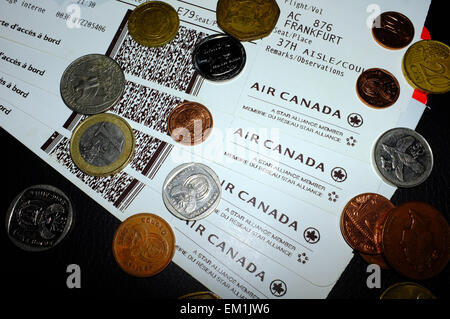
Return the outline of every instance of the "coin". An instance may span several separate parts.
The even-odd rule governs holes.
[[[382,235],[383,253],[389,265],[399,273],[409,278],[421,280],[430,278],[440,273],[446,266],[450,257],[450,232],[448,223],[441,213],[432,206],[426,203],[420,202],[406,202],[394,208],[387,218]]]
[[[436,299],[436,297],[426,288],[422,286],[415,283],[409,282],[401,282],[403,283],[398,283],[391,286],[384,291],[380,297],[380,299]]]
[[[47,250],[56,246],[66,237],[73,223],[73,208],[70,199],[60,190],[55,187],[48,185],[35,185],[26,189],[15,198],[9,207],[6,216],[6,223],[8,236],[15,245],[23,250],[37,252]]]
[[[374,264],[379,265],[381,269],[388,269],[390,268],[384,258],[382,254],[377,254],[373,255],[369,254],[366,254],[359,252],[359,254],[365,262],[369,264]]]
[[[411,21],[404,15],[398,12],[389,11],[383,13],[376,18],[372,26],[372,34],[375,40],[382,46],[389,49],[400,49],[405,47],[413,41],[414,33],[414,27]]]
[[[209,110],[202,104],[195,102],[184,102],[179,105],[169,114],[167,122],[168,132],[171,137],[176,141],[184,145],[196,145],[205,141],[210,134],[213,126],[213,117]]]
[[[345,206],[341,215],[341,231],[343,236],[346,241],[353,249],[366,254],[379,254],[382,252],[381,247],[381,235],[384,218],[394,206],[389,200],[379,194],[369,193],[363,193],[352,198]]]
[[[450,91],[450,47],[441,42],[433,40],[422,40],[424,41],[419,41],[410,46],[403,57],[402,64],[402,70],[405,78],[410,85],[414,88],[425,92],[438,94]]]
[[[220,28],[225,32],[242,41],[248,41],[260,39],[267,36],[271,33],[277,22],[280,14],[280,10],[275,0],[260,0],[256,1],[240,0],[218,0],[216,9],[217,21]]]
[[[107,176],[118,172],[124,168],[131,160],[134,154],[135,144],[135,137],[132,129],[126,121],[120,117],[112,114],[105,113],[89,117],[79,124],[72,133],[70,144],[70,153],[73,161],[80,170],[89,175],[98,176]]]
[[[63,73],[60,83],[60,90],[61,96],[64,102],[69,108],[78,113],[90,115],[105,112],[117,103],[121,98],[125,89],[125,77],[123,72],[117,62],[107,56],[98,54],[90,54],[81,57],[72,62]]]
[[[244,67],[246,60],[246,53],[242,44],[234,38],[230,36],[222,34],[217,34],[205,38],[196,46],[193,52],[193,64],[198,73],[205,78],[209,80],[216,81],[228,80],[238,75]]]
[[[172,170],[167,176],[163,185],[162,194],[164,203],[167,208],[172,214],[181,219],[188,220],[196,220],[204,218],[211,214],[215,210],[219,203],[221,198],[221,191],[220,182],[214,171],[206,165],[199,163],[187,163],[179,166]]]
[[[201,292],[196,292],[187,294],[180,297],[177,299],[221,299],[220,297],[212,292],[208,291],[203,291]]]
[[[431,148],[425,139],[415,131],[408,128],[394,128],[384,133],[376,142],[373,153],[373,158],[377,172],[386,182],[394,186],[407,188],[416,186],[422,183],[427,179],[431,172],[433,167],[433,156]]]
[[[155,275],[165,269],[171,261],[174,255],[175,249],[175,236],[171,227],[164,219],[156,215],[147,213],[141,213],[130,217],[123,221],[114,234],[113,243],[113,254],[116,261],[120,268],[127,273],[133,276],[140,277],[147,277]]]
[[[378,68],[373,68],[365,71],[357,78],[356,88],[357,94],[363,103],[370,107],[377,108],[385,108],[394,104],[397,100],[400,93],[400,87],[396,78],[386,70]]]
[[[128,21],[128,29],[130,34],[135,41],[144,46],[151,47],[155,47],[162,46],[168,43],[176,36],[180,24],[178,15],[174,8],[165,2],[157,1],[149,1],[138,6],[131,14]]]

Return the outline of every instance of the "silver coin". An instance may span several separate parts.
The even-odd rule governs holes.
[[[15,198],[8,209],[6,216],[6,226],[8,235],[12,242],[18,247],[27,251],[45,251],[59,244],[65,237],[68,233],[73,222],[73,210],[72,205],[69,199],[61,190],[49,185],[36,185],[26,189]]]
[[[86,162],[92,165],[100,167],[110,165],[118,159],[124,150],[125,140],[125,136],[119,127],[110,122],[99,122],[89,127],[81,136],[79,145],[81,155]]]
[[[398,187],[408,188],[416,186],[422,183],[427,179],[431,172],[433,167],[433,156],[432,151],[427,141],[419,134],[415,131],[407,128],[394,128],[384,133],[377,141],[375,145],[373,155],[376,169],[380,176],[388,183]]]
[[[220,182],[214,171],[206,165],[198,163],[186,163],[177,167],[169,173],[163,185],[162,194],[164,203],[169,211],[177,217],[186,220],[198,220],[206,217],[216,209],[221,199],[221,191]]]
[[[63,73],[60,84],[60,91],[63,101],[69,108],[78,113],[90,115],[101,113],[106,111],[119,102],[125,89],[125,77],[123,72],[117,62],[107,56],[99,54],[90,54],[81,57],[71,63]]]

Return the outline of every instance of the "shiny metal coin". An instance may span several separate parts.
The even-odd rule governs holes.
[[[217,81],[229,80],[235,77],[241,72],[245,65],[246,59],[246,52],[241,42],[230,36],[223,34],[217,34],[205,38],[196,46],[193,52],[193,65],[199,74],[208,80]]]
[[[73,208],[70,200],[61,190],[49,185],[35,185],[26,189],[16,197],[9,207],[6,216],[6,223],[7,233],[12,242],[18,247],[24,250],[35,252],[44,251],[52,248],[57,245],[65,238],[69,231],[73,222]]]
[[[101,113],[106,111],[119,102],[123,94],[125,87],[125,77],[123,72],[117,62],[107,56],[98,54],[90,54],[79,58],[69,65],[63,74],[60,84],[60,90],[61,96],[64,102],[69,108],[78,113],[90,115]]]
[[[415,131],[407,128],[394,128],[384,133],[378,140],[374,148],[373,157],[376,169],[379,174],[386,182],[395,186],[407,188],[416,186],[422,183],[427,179],[431,172],[433,167],[433,156],[432,151],[427,141],[419,134]]]
[[[172,170],[167,177],[163,185],[162,194],[164,203],[167,208],[172,214],[181,219],[188,220],[196,220],[204,218],[211,214],[215,210],[219,203],[221,198],[221,191],[220,182],[214,171],[206,165],[198,163],[187,163],[179,166]]]
[[[393,285],[389,287],[384,291],[380,297],[380,299],[437,299],[432,292],[426,288],[418,284],[411,282],[402,282]]]

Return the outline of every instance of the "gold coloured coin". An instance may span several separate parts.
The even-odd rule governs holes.
[[[217,23],[221,29],[230,35],[242,41],[248,41],[260,39],[267,36],[272,32],[278,20],[280,14],[280,10],[275,0],[260,0],[256,1],[240,0],[219,0],[217,3],[216,16],[217,14]]]
[[[174,8],[168,4],[160,1],[149,1],[138,6],[131,14],[128,21],[128,29],[130,34],[136,42],[144,46],[151,47],[155,47],[162,46],[170,42],[177,34],[180,24],[178,15]]]
[[[426,288],[422,286],[412,282],[401,282],[403,283],[398,283],[391,286],[384,291],[380,297],[380,299],[436,299],[436,297]]]
[[[96,176],[106,176],[111,175],[120,171],[130,162],[134,154],[135,146],[135,138],[132,129],[126,121],[119,116],[107,113],[103,113],[89,117],[79,124],[72,133],[70,144],[70,153],[73,161],[80,170],[89,175]]]
[[[220,297],[212,292],[208,291],[202,291],[200,292],[196,292],[187,294],[180,297],[177,299],[221,299]]]
[[[438,94],[450,91],[450,47],[441,42],[433,40],[423,40],[417,42],[410,46],[403,57],[402,66],[402,70],[405,78],[410,85],[414,88],[425,92]]]

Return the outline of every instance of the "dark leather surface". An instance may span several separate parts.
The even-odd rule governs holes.
[[[7,291],[11,299],[33,297],[54,299],[72,297],[165,298],[176,298],[184,294],[207,289],[172,262],[163,272],[153,277],[142,279],[129,276],[119,269],[112,255],[111,245],[114,232],[119,224],[118,220],[2,129],[0,135],[2,154],[2,190],[0,211],[4,218],[8,206],[15,196],[27,187],[37,184],[51,184],[63,190],[73,201],[76,212],[75,225],[64,242],[52,250],[40,253],[25,252],[15,247],[9,240],[6,234],[5,227],[1,228],[0,235],[2,244],[1,263],[3,270],[2,290]],[[395,204],[413,200],[425,201],[436,207],[450,220],[449,178],[450,174],[450,94],[429,97],[429,107],[424,114],[416,130],[429,141],[434,153],[435,165],[430,178],[423,184],[415,188],[398,190],[392,199]],[[366,285],[367,275],[366,270],[367,264],[356,254],[329,295],[329,298],[357,298],[378,299],[383,290],[393,283],[412,280],[402,277],[392,270],[381,271],[382,289],[369,289]],[[433,38],[448,43],[448,21],[437,19],[437,13],[443,9],[445,1],[434,0],[426,24]],[[433,279],[418,282],[428,288],[439,298],[449,298],[450,269],[448,265],[444,272]],[[66,285],[66,267],[72,263],[80,265],[82,277],[82,289],[68,289]]]

